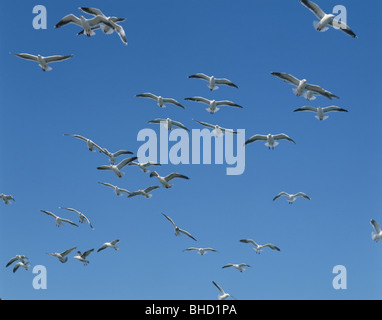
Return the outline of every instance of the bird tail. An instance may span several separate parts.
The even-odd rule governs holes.
[[[219,87],[215,85],[214,87],[211,87],[209,84],[207,85],[210,90],[213,91],[220,89],[219,88]]]
[[[326,26],[324,27],[320,30],[318,29],[319,27],[319,21],[313,21],[314,28],[318,31],[321,32],[325,32],[330,28]]]
[[[319,119],[317,120],[326,120],[329,116],[324,115],[322,119],[320,119],[318,115],[316,115],[315,118]]]
[[[49,66],[45,66],[43,69],[43,71],[50,71],[53,69]]]
[[[377,233],[376,235],[373,231],[371,234],[372,240],[376,241],[377,242],[378,242]]]
[[[209,106],[208,108],[206,108],[207,111],[212,114],[213,113],[218,112],[216,111],[221,110],[219,108],[215,108],[215,109],[216,110],[212,111]]]

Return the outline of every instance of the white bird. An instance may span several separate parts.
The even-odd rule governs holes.
[[[69,14],[61,19],[55,26],[54,28],[59,28],[65,25],[72,23],[77,25],[84,29],[84,33],[89,37],[95,35],[95,32],[91,29],[102,24],[114,30],[115,28],[115,23],[112,22],[103,16],[98,15],[93,18],[89,19],[86,19],[82,14],[79,18],[73,14]]]
[[[370,222],[372,225],[375,231],[375,234],[373,231],[371,237],[373,238],[371,239],[377,242],[381,239],[382,239],[382,233],[381,229],[379,225],[375,220],[371,219]]]
[[[117,196],[121,196],[123,192],[124,193],[129,194],[131,193],[126,189],[120,188],[117,186],[113,185],[109,183],[102,182],[98,182],[99,184],[112,188]]]
[[[220,300],[224,300],[228,298],[229,297],[230,297],[237,300],[238,299],[233,296],[225,292],[224,291],[218,284],[213,281],[212,282],[217,288],[220,292],[222,294],[218,295],[218,299]]]
[[[293,92],[294,92],[296,96],[304,96],[308,100],[313,100],[316,98],[315,95],[321,95],[330,99],[335,98],[339,99],[339,97],[317,85],[308,84],[306,79],[300,80],[291,75],[286,73],[272,72],[271,74],[281,79],[285,82],[295,86],[298,88],[293,88]]]
[[[173,104],[182,108],[185,109],[185,107],[179,103],[179,102],[174,99],[170,98],[163,98],[162,96],[158,96],[151,93],[142,93],[144,94],[139,94],[135,96],[138,97],[143,97],[152,99],[156,101],[159,107],[164,108],[166,107],[165,103]]]
[[[299,192],[295,194],[289,194],[285,192],[281,192],[276,196],[274,197],[273,201],[274,201],[280,197],[282,196],[286,196],[288,197],[287,201],[291,204],[298,198],[296,197],[303,197],[309,200],[311,200],[311,198],[304,193],[303,192]]]
[[[94,247],[93,249],[91,249],[83,253],[82,253],[79,251],[77,251],[77,256],[72,257],[84,263],[84,267],[85,266],[90,263],[86,258],[94,251]]]
[[[10,201],[14,201],[16,200],[12,197],[14,196],[8,195],[6,195],[2,193],[0,195],[0,199],[2,199],[4,203],[4,204],[8,205],[6,204],[10,204]]]
[[[61,209],[67,210],[72,212],[76,212],[74,213],[78,214],[79,218],[79,222],[82,223],[83,223],[87,222],[91,228],[91,229],[95,230],[94,229],[89,219],[81,212],[75,209],[71,208],[58,207]]]
[[[105,151],[104,150],[103,148],[98,145],[93,141],[87,138],[77,134],[64,134],[64,136],[71,136],[84,141],[86,142],[88,147],[89,151],[94,152],[95,152],[95,149],[93,148],[96,148],[101,152]]]
[[[144,196],[146,198],[151,198],[152,196],[153,195],[148,193],[152,191],[161,187],[157,186],[150,186],[143,190],[138,190],[134,192],[132,192],[128,195],[128,199],[129,198],[140,195]]]
[[[57,257],[61,263],[63,263],[67,262],[68,258],[67,255],[69,254],[77,248],[75,247],[70,249],[63,251],[65,252],[59,253],[48,253],[50,256]]]
[[[118,239],[115,240],[112,240],[114,241],[104,243],[97,251],[98,252],[99,252],[107,248],[114,248],[116,250],[120,250],[118,249],[120,248],[115,245],[121,241]]]
[[[34,55],[26,53],[22,53],[18,54],[12,53],[14,55],[18,57],[23,59],[32,61],[37,62],[42,69],[42,71],[50,71],[53,69],[47,64],[50,63],[57,62],[66,60],[73,57],[73,55],[59,55],[49,56],[45,57],[40,55]]]
[[[233,267],[240,271],[241,272],[245,271],[246,270],[242,267],[251,267],[251,266],[245,263],[242,263],[238,264],[227,264],[221,267],[224,268]]]
[[[215,85],[218,84],[226,85],[237,88],[239,87],[229,80],[225,78],[216,78],[213,76],[208,76],[202,73],[198,73],[187,77],[190,78],[196,78],[206,80],[208,83],[208,85],[207,85],[210,90],[211,91],[219,89],[219,87]]]
[[[314,13],[319,20],[313,22],[315,29],[320,32],[324,32],[329,29],[328,25],[335,28],[335,29],[339,29],[354,38],[357,38],[356,34],[342,21],[334,20],[335,14],[328,14],[321,10],[321,9],[318,5],[311,1],[305,0],[300,0],[301,4],[308,8],[312,12]]]
[[[258,245],[254,240],[250,239],[243,239],[239,241],[243,243],[250,243],[254,245],[254,248],[253,248],[256,252],[256,253],[260,254],[260,253],[263,249],[264,248],[268,247],[273,250],[280,251],[280,249],[276,246],[272,244],[270,244]]]
[[[62,223],[65,222],[75,226],[78,227],[78,225],[67,219],[62,218],[58,216],[57,216],[51,212],[43,210],[39,210],[42,212],[53,217],[54,218],[56,222],[56,226],[59,227],[64,224]]]
[[[282,134],[272,135],[273,134],[263,135],[257,134],[251,137],[246,141],[244,145],[246,145],[256,141],[266,141],[265,145],[270,149],[274,149],[278,144],[277,140],[287,140],[293,142],[295,145],[295,141],[285,134],[281,133]]]
[[[124,174],[125,173],[121,172],[122,168],[123,168],[128,164],[133,161],[137,159],[137,157],[133,157],[122,160],[120,163],[119,163],[116,165],[112,164],[108,165],[105,165],[97,167],[98,170],[109,170],[113,171],[116,175],[117,177],[121,178]]]
[[[166,215],[162,213],[162,214],[166,219],[170,221],[173,226],[175,230],[175,236],[180,236],[181,234],[181,233],[186,235],[195,241],[197,241],[190,233],[186,231],[181,229],[177,226],[175,224],[171,218]]]
[[[321,121],[324,120],[325,120],[329,117],[328,116],[324,114],[335,111],[340,112],[348,112],[348,110],[336,106],[332,106],[324,107],[325,108],[320,107],[316,108],[311,106],[304,106],[300,108],[299,108],[293,111],[296,112],[305,111],[309,111],[317,113],[318,114],[314,117]]]
[[[114,28],[112,28],[101,23],[91,28],[92,31],[101,28],[105,34],[112,34],[115,30],[124,44],[127,45],[127,41],[125,32],[122,26],[121,26],[117,23],[120,22],[127,20],[125,18],[109,17],[105,16],[102,12],[101,10],[95,8],[81,7],[79,9],[84,12],[94,16],[101,16],[108,20],[113,27]],[[77,34],[80,35],[84,33],[84,30]]]
[[[150,177],[157,177],[160,183],[166,188],[170,188],[174,185],[168,183],[170,181],[175,178],[190,179],[189,177],[182,175],[178,173],[172,173],[164,177],[160,176],[156,171],[154,171],[150,173]]]
[[[102,148],[102,152],[101,150],[100,152],[108,156],[111,164],[116,164],[114,163],[118,160],[116,158],[121,155],[132,154],[133,154],[133,152],[126,150],[120,150],[116,152],[113,153],[109,151],[105,148]]]
[[[183,250],[183,252],[186,251],[197,251],[198,254],[202,255],[207,254],[205,253],[209,251],[214,252],[218,252],[214,249],[212,248],[202,248],[190,247],[188,248]]]
[[[148,121],[148,123],[162,124],[166,129],[171,130],[173,129],[173,126],[176,126],[185,130],[189,132],[190,130],[186,127],[180,122],[173,120],[169,118],[165,119],[158,118],[153,120]]]
[[[25,262],[19,261],[21,262],[16,263],[13,269],[13,273],[14,273],[20,268],[18,267],[22,267],[26,270],[27,270],[31,267],[30,266],[29,262]]]
[[[195,120],[193,120],[204,126],[208,128],[209,128],[213,129],[213,132],[216,136],[217,137],[224,135],[225,131],[226,132],[233,134],[238,134],[238,132],[234,131],[233,130],[224,128],[218,125],[213,125],[208,123]]]
[[[149,171],[147,168],[147,167],[154,166],[160,166],[162,165],[154,162],[149,161],[149,162],[142,163],[134,162],[130,162],[129,165],[133,165],[139,167],[142,171],[146,173],[146,172],[150,172]]]
[[[18,261],[26,263],[29,258],[28,258],[24,255],[16,255],[16,256],[10,259],[6,266],[7,267],[14,263],[16,261]]]
[[[196,97],[185,98],[185,100],[188,100],[192,101],[199,102],[206,104],[210,107],[206,108],[206,110],[212,114],[218,111],[219,110],[218,106],[228,106],[232,107],[243,108],[243,107],[231,101],[225,100],[218,101],[214,100],[209,100],[205,98],[196,96]]]

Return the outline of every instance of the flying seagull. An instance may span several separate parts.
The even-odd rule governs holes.
[[[48,253],[50,256],[57,257],[61,263],[63,263],[67,262],[68,258],[67,255],[69,254],[77,248],[75,247],[70,249],[63,251],[65,252],[59,253]]]
[[[114,241],[104,243],[97,251],[98,252],[99,252],[107,248],[114,248],[115,250],[119,250],[119,248],[115,245],[121,241],[118,239],[115,240],[112,240]]]
[[[6,266],[7,267],[14,263],[15,261],[19,261],[25,263],[26,263],[29,258],[28,258],[24,255],[16,255],[16,256],[10,259]]]
[[[29,262],[25,262],[19,261],[21,262],[16,263],[13,269],[13,273],[14,273],[20,268],[18,267],[22,267],[26,270],[27,270],[31,267],[30,266]]]
[[[124,193],[129,194],[131,193],[126,189],[119,188],[118,186],[113,185],[109,183],[102,182],[98,182],[99,184],[112,188],[117,196],[121,196],[123,192]]]
[[[102,23],[99,24],[91,28],[92,31],[96,30],[100,28],[102,29],[105,34],[111,34],[115,31],[120,37],[120,38],[125,45],[127,45],[127,41],[125,32],[122,26],[119,25],[118,22],[122,22],[126,20],[125,18],[109,17],[105,16],[102,12],[101,10],[95,8],[81,7],[79,9],[84,12],[94,16],[101,16],[108,20],[109,22],[113,27],[108,26]],[[83,30],[77,34],[79,35],[84,34],[84,30]]]
[[[150,177],[157,177],[160,183],[166,188],[170,188],[174,185],[168,183],[170,181],[175,178],[189,179],[189,177],[182,175],[178,173],[172,173],[164,177],[160,176],[156,171],[152,171],[154,172],[151,172]]]
[[[256,141],[268,141],[264,144],[270,149],[274,149],[279,143],[275,140],[287,140],[294,143],[295,145],[295,141],[290,138],[290,137],[283,133],[280,134],[274,135],[270,134],[266,135],[263,135],[257,134],[251,137],[246,141],[244,145],[246,145]]]
[[[8,205],[6,204],[10,204],[10,201],[14,201],[16,200],[12,197],[14,196],[8,195],[6,195],[2,193],[0,195],[0,199],[2,199],[4,203],[4,204]]]
[[[213,76],[208,76],[202,73],[198,73],[187,77],[190,78],[194,78],[206,80],[208,83],[208,85],[207,85],[210,90],[211,91],[219,89],[219,87],[215,85],[218,84],[226,85],[237,88],[239,87],[229,80],[224,78],[216,78]]]
[[[53,69],[47,64],[50,63],[57,62],[66,60],[73,57],[73,55],[59,55],[49,56],[45,57],[40,55],[34,55],[26,53],[22,53],[18,54],[12,53],[14,55],[18,57],[23,59],[37,62],[42,69],[42,71],[50,71]]]
[[[79,222],[82,223],[83,223],[87,222],[91,228],[91,229],[95,230],[94,229],[90,221],[84,214],[77,210],[72,208],[70,208],[58,207],[61,209],[67,210],[75,213],[78,214],[79,218]]]
[[[219,110],[218,106],[228,106],[232,107],[243,108],[243,107],[231,101],[225,100],[218,101],[214,100],[209,100],[205,98],[196,96],[196,97],[185,98],[185,100],[188,100],[192,101],[199,102],[206,104],[210,107],[206,108],[206,110],[212,114],[218,111]]]
[[[213,130],[213,132],[216,136],[217,137],[224,135],[225,131],[226,132],[233,134],[235,134],[239,133],[230,129],[228,129],[221,127],[218,125],[214,125],[204,122],[199,121],[197,120],[193,120],[204,126],[208,128],[214,129]]]
[[[222,267],[223,268],[233,267],[235,268],[241,272],[245,271],[246,270],[242,267],[251,267],[251,266],[245,263],[241,263],[239,264],[227,264]]]
[[[169,104],[173,104],[182,108],[185,109],[185,107],[179,103],[179,102],[174,99],[170,98],[164,98],[161,96],[157,96],[151,93],[142,93],[144,94],[140,94],[136,95],[136,97],[140,97],[149,98],[154,100],[157,101],[158,106],[162,108],[164,108],[167,106],[164,104],[168,103]]]
[[[149,162],[142,163],[134,162],[130,162],[129,165],[133,165],[139,167],[142,171],[146,173],[146,172],[150,172],[149,171],[147,168],[147,167],[154,166],[160,166],[162,165],[154,162],[149,161]]]
[[[148,121],[148,123],[161,124],[167,129],[170,130],[174,129],[173,128],[173,126],[176,126],[185,130],[189,132],[190,130],[186,127],[180,122],[173,120],[169,118],[165,119],[158,118],[153,120]]]
[[[274,245],[272,244],[258,245],[254,240],[250,239],[243,239],[239,241],[243,243],[250,243],[254,245],[254,248],[253,248],[259,255],[263,248],[268,247],[273,250],[280,251],[280,249]]]
[[[304,193],[303,192],[299,192],[295,194],[289,194],[285,192],[281,192],[276,196],[274,197],[273,201],[274,201],[280,197],[282,196],[286,196],[289,198],[287,199],[290,205],[291,204],[298,198],[296,197],[303,197],[309,200],[311,200],[311,198]]]
[[[224,291],[218,284],[213,281],[212,282],[217,288],[220,292],[222,294],[218,295],[218,299],[220,300],[224,300],[228,298],[229,297],[230,297],[237,300],[238,299],[233,296],[225,292]]]
[[[95,149],[93,148],[97,148],[100,152],[103,152],[103,148],[102,148],[94,142],[91,140],[80,135],[76,134],[64,134],[64,136],[71,136],[84,141],[86,142],[88,147],[89,151],[94,152],[95,152]]]
[[[320,107],[316,108],[311,106],[304,106],[302,107],[297,109],[293,111],[295,112],[306,111],[314,112],[318,114],[314,117],[321,121],[324,120],[325,120],[330,116],[324,115],[327,113],[336,111],[339,112],[348,112],[348,110],[336,106],[332,106],[324,107],[325,108]]]
[[[39,210],[42,212],[53,217],[54,218],[56,222],[56,226],[59,227],[64,224],[62,223],[65,222],[75,226],[78,227],[78,225],[67,219],[62,218],[57,216],[51,212],[43,210]]]
[[[336,29],[339,29],[354,38],[357,38],[356,34],[342,21],[334,20],[335,14],[328,14],[321,10],[321,9],[318,5],[311,1],[305,0],[300,0],[301,4],[306,7],[315,14],[319,21],[314,21],[313,23],[316,30],[320,32],[324,32],[329,29],[328,25]]]
[[[91,249],[83,253],[82,253],[79,251],[77,251],[77,256],[72,257],[84,263],[84,267],[85,266],[90,263],[86,258],[94,251],[94,247],[93,249]]]
[[[102,24],[114,30],[116,25],[103,16],[99,15],[95,16],[94,18],[88,19],[81,15],[79,18],[73,14],[69,14],[61,19],[55,26],[54,28],[59,28],[68,24],[72,23],[77,25],[84,29],[84,33],[89,37],[95,35],[95,32],[91,29]]]
[[[131,192],[128,197],[129,198],[140,195],[144,196],[146,198],[151,198],[152,196],[153,195],[148,193],[156,189],[161,188],[158,186],[150,186],[143,190],[138,190],[134,192]]]
[[[111,164],[115,164],[116,160],[117,160],[116,158],[121,155],[132,154],[133,154],[133,152],[126,150],[120,150],[116,152],[113,153],[109,151],[105,148],[102,148],[102,152],[101,150],[100,152],[108,156]]]
[[[175,230],[175,236],[180,236],[181,234],[182,233],[186,235],[195,241],[197,241],[190,233],[184,230],[183,230],[176,226],[172,219],[166,215],[162,213],[162,214],[166,219],[170,221],[173,226]]]
[[[122,160],[121,162],[116,165],[112,164],[108,165],[105,165],[97,167],[98,170],[109,170],[113,171],[116,175],[117,177],[121,178],[124,174],[124,173],[120,171],[123,168],[129,163],[137,159],[137,157],[133,157]]]
[[[330,99],[335,98],[339,99],[339,97],[317,85],[308,84],[306,79],[300,80],[291,75],[286,73],[272,72],[271,74],[279,78],[288,83],[297,87],[298,88],[293,88],[293,92],[294,92],[296,96],[304,96],[308,100],[314,100],[316,95],[321,95]]]
[[[381,229],[379,225],[375,220],[371,219],[370,222],[372,225],[374,229],[375,233],[373,231],[372,234],[372,240],[376,241],[377,243],[381,238],[382,240],[382,233]]]
[[[209,251],[214,252],[218,252],[215,249],[211,248],[202,248],[190,247],[188,248],[183,250],[183,252],[186,251],[195,251],[199,254],[202,255],[207,254],[205,253]]]

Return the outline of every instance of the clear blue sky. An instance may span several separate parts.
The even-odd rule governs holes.
[[[359,38],[355,40],[339,30],[317,33],[311,23],[316,17],[296,0],[240,1],[211,0],[179,1],[50,1],[34,2],[24,0],[2,2],[0,37],[0,100],[1,116],[0,193],[12,194],[17,201],[7,206],[0,202],[0,298],[9,299],[217,299],[218,290],[211,284],[212,279],[238,299],[381,299],[381,245],[371,241],[371,218],[382,223],[380,152],[378,137],[381,133],[380,79],[381,36],[377,25],[382,7],[380,1],[342,1],[316,0],[328,12],[337,4],[346,5],[349,25]],[[175,180],[173,189],[156,189],[151,199],[118,197],[110,190],[96,183],[103,180],[133,191],[159,182],[135,167],[124,168],[126,175],[120,180],[110,172],[97,171],[96,167],[109,162],[102,154],[89,152],[84,143],[62,134],[75,133],[88,137],[109,150],[129,149],[136,152],[142,143],[137,141],[137,132],[144,128],[160,129],[146,122],[159,117],[176,119],[190,128],[200,128],[195,119],[235,129],[246,129],[246,136],[285,132],[297,143],[282,142],[271,152],[260,141],[246,146],[246,170],[242,176],[226,176],[226,165],[164,165],[157,170],[161,175],[175,171],[189,176],[191,180]],[[123,24],[129,44],[125,47],[116,34],[107,36],[99,32],[91,38],[77,36],[78,26],[69,25],[57,30],[52,27],[69,12],[80,16],[79,5],[100,8],[105,14],[128,18]],[[293,95],[291,86],[270,75],[273,71],[286,72],[320,85],[342,98],[334,101],[319,96],[313,103]],[[4,265],[16,254],[28,255],[32,266],[43,265],[48,269],[47,290],[36,290],[32,288],[33,273],[22,269],[14,273]],[[63,251],[72,247],[85,251],[117,238],[121,239],[119,252],[110,249],[89,255],[90,263],[86,268],[71,255],[65,265],[45,253]],[[45,73],[34,63],[11,56],[10,52],[48,55],[75,54],[71,60],[51,65],[54,70]],[[77,222],[75,214],[58,209],[59,206],[76,208],[89,216],[95,228],[94,232],[86,225],[56,227],[52,219],[39,211],[48,210]],[[207,113],[204,105],[182,99],[196,95],[210,98],[234,100],[245,109],[223,108],[213,116]],[[302,105],[327,106],[334,104],[347,109],[349,113],[332,113],[328,120],[320,122],[310,113],[292,113]],[[230,78],[240,89],[224,87],[210,93],[204,81],[186,78],[198,72]],[[134,96],[144,92],[151,92],[184,101],[185,111],[172,105],[162,110],[152,101]],[[34,30],[32,8],[38,4],[46,5],[48,13],[48,30]],[[333,290],[334,265],[344,265],[347,269],[347,290]],[[281,248],[280,252],[265,250],[258,256],[250,246],[238,241],[249,237],[260,243],[273,243]],[[311,202],[300,198],[291,206],[283,198],[272,203],[273,197],[281,191],[292,193],[302,191],[311,196]],[[173,228],[160,212],[171,216],[177,224],[192,233],[199,241],[174,236]],[[182,250],[190,246],[212,247],[220,251],[203,256]],[[252,265],[244,272],[221,268],[224,264],[243,262]]]

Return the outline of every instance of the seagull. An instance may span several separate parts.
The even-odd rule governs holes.
[[[170,98],[164,98],[161,96],[157,96],[151,93],[142,93],[144,94],[139,94],[135,96],[138,97],[143,97],[152,99],[156,101],[157,101],[158,106],[162,108],[166,108],[165,103],[173,104],[182,108],[185,109],[185,107],[179,103],[179,102],[174,99]]]
[[[10,204],[10,201],[14,201],[16,200],[12,197],[14,196],[8,195],[6,195],[2,193],[1,195],[0,193],[0,199],[2,199],[4,203],[4,204],[8,205],[6,204]]]
[[[107,248],[114,248],[115,250],[119,250],[119,248],[115,245],[121,241],[118,239],[116,240],[112,240],[114,241],[104,243],[97,251],[98,252],[99,252]]]
[[[371,219],[370,222],[372,225],[376,233],[372,232],[372,240],[376,241],[377,243],[381,238],[382,240],[382,232],[379,225],[375,220]]]
[[[173,120],[169,118],[165,119],[158,118],[153,120],[148,121],[148,123],[163,124],[165,128],[169,129],[167,130],[172,130],[174,125],[185,130],[189,132],[190,130],[186,127],[180,122]]]
[[[186,251],[197,251],[198,254],[202,255],[207,254],[205,253],[209,251],[214,252],[218,252],[215,249],[211,248],[203,248],[189,247],[191,248],[184,249],[183,252]]]
[[[26,263],[29,258],[24,255],[16,255],[16,256],[10,259],[6,266],[7,267],[14,263],[15,261],[19,261],[25,263]]]
[[[298,96],[304,96],[308,100],[314,100],[316,95],[321,95],[330,99],[335,98],[339,99],[339,97],[328,91],[320,87],[320,86],[308,84],[306,79],[300,80],[289,74],[276,72],[272,72],[271,74],[283,80],[283,81],[293,85],[298,88],[293,88],[293,92]]]
[[[129,154],[133,154],[133,152],[125,150],[120,150],[116,152],[113,153],[108,151],[106,148],[102,148],[102,152],[101,150],[100,152],[108,156],[111,164],[115,164],[116,160],[117,160],[116,158],[121,155]]]
[[[298,197],[303,197],[309,200],[311,200],[311,198],[304,193],[303,192],[299,192],[295,194],[289,194],[285,192],[282,192],[275,196],[273,200],[274,202],[277,199],[282,196],[287,196],[289,204],[292,204],[297,198]]]
[[[31,267],[30,266],[29,262],[23,262],[19,261],[21,262],[16,263],[13,269],[13,273],[15,273],[17,271],[19,267],[23,267],[26,271],[27,270]]]
[[[97,182],[100,184],[111,188],[115,190],[114,191],[117,196],[121,196],[122,194],[123,193],[130,194],[130,192],[128,190],[120,188],[117,186],[113,185],[109,183],[101,182]]]
[[[125,174],[119,170],[121,170],[124,167],[129,163],[137,159],[137,157],[133,157],[122,160],[119,164],[116,165],[112,164],[109,165],[105,165],[97,167],[98,170],[111,170],[120,178]]]
[[[275,141],[278,140],[287,140],[293,142],[295,145],[295,141],[290,138],[290,137],[283,133],[275,135],[270,134],[266,135],[263,135],[257,134],[251,137],[246,141],[244,145],[246,145],[259,140],[268,141],[264,144],[270,149],[274,149],[279,143]]]
[[[356,34],[342,21],[340,23],[338,20],[334,20],[335,15],[333,14],[328,14],[321,10],[321,9],[318,5],[311,1],[305,0],[300,0],[300,3],[306,7],[315,14],[319,21],[314,21],[313,23],[316,30],[320,32],[324,32],[328,30],[329,29],[328,25],[334,27],[335,29],[339,29],[354,38],[357,38]]]
[[[149,172],[149,169],[148,171],[147,167],[154,166],[160,166],[162,165],[154,162],[148,161],[150,162],[140,163],[134,162],[130,162],[129,165],[134,165],[139,167],[142,171],[146,173],[147,172]]]
[[[95,149],[93,148],[97,148],[100,152],[103,152],[105,150],[91,140],[80,135],[76,134],[64,134],[64,136],[71,136],[84,141],[86,142],[88,147],[89,151],[94,152],[95,152]]]
[[[166,188],[170,188],[174,185],[168,183],[170,181],[175,178],[190,179],[189,177],[182,175],[178,173],[172,173],[164,177],[160,176],[156,171],[152,171],[154,172],[151,172],[150,177],[152,177],[156,176],[161,184]]]
[[[26,53],[22,53],[18,54],[12,53],[14,55],[18,57],[23,59],[37,62],[42,69],[42,71],[50,71],[53,69],[47,64],[50,63],[57,62],[66,60],[73,57],[73,55],[59,55],[49,56],[45,57],[40,55],[34,55]]]
[[[94,27],[98,26],[102,24],[114,30],[116,28],[114,23],[110,21],[106,18],[103,16],[98,15],[93,18],[89,19],[86,19],[82,14],[79,18],[73,14],[69,14],[61,19],[55,26],[54,28],[59,28],[65,25],[72,23],[77,25],[83,28],[84,29],[84,33],[89,37],[95,35],[95,32],[91,29]]]
[[[179,236],[182,233],[186,235],[195,241],[197,241],[190,233],[184,230],[183,230],[176,226],[172,219],[166,215],[162,213],[163,216],[171,222],[175,230],[175,236]]]
[[[235,268],[241,272],[245,271],[246,270],[242,267],[251,267],[251,266],[245,263],[241,263],[239,264],[227,264],[222,267],[223,268],[233,267]]]
[[[213,76],[208,76],[202,73],[198,73],[187,77],[190,78],[196,78],[205,80],[209,82],[208,85],[207,85],[210,90],[211,91],[219,89],[219,87],[215,85],[218,84],[226,85],[237,88],[239,87],[229,80],[224,78],[216,78]]]
[[[216,286],[219,291],[220,291],[221,295],[218,295],[218,299],[220,300],[224,300],[228,298],[229,297],[230,297],[237,300],[238,299],[233,296],[225,292],[224,291],[220,286],[213,281],[211,282]]]
[[[79,9],[84,12],[94,16],[101,16],[108,20],[109,22],[113,27],[107,26],[102,23],[99,24],[91,28],[92,31],[101,28],[105,34],[112,34],[115,30],[121,39],[124,44],[127,45],[127,41],[126,37],[125,32],[122,26],[119,25],[118,22],[122,22],[126,20],[125,18],[110,17],[106,17],[102,12],[101,10],[95,8],[81,7]],[[84,33],[84,30],[77,34],[80,35]]]
[[[213,129],[213,132],[216,136],[217,137],[224,135],[225,131],[226,132],[233,134],[235,134],[239,133],[230,129],[228,129],[221,127],[218,125],[213,125],[208,123],[195,120],[193,120],[204,126],[209,128]]]
[[[67,219],[62,218],[57,216],[51,212],[43,210],[39,210],[42,212],[55,218],[57,228],[58,227],[64,224],[62,223],[65,222],[75,226],[78,227],[78,225]]]
[[[309,111],[317,113],[318,114],[314,117],[321,121],[324,120],[325,120],[329,117],[324,114],[326,113],[335,111],[342,112],[348,112],[348,110],[336,106],[332,106],[324,107],[325,108],[320,107],[316,108],[311,106],[304,106],[295,110],[294,111],[294,112],[305,111]]]
[[[161,188],[158,186],[150,186],[143,190],[139,190],[131,193],[129,194],[128,198],[133,197],[138,195],[142,195],[143,196],[146,198],[151,198],[152,196],[153,195],[148,193],[158,188]]]
[[[63,263],[67,262],[68,258],[69,257],[65,257],[77,248],[75,247],[70,249],[69,249],[61,253],[49,253],[50,256],[57,257],[61,263]]]
[[[274,245],[272,244],[258,245],[254,240],[250,239],[243,239],[239,241],[243,243],[250,243],[254,245],[256,247],[252,248],[257,251],[255,252],[258,253],[259,255],[263,248],[268,247],[273,250],[280,251],[280,249]]]
[[[243,107],[231,101],[225,100],[219,101],[213,100],[209,100],[205,98],[196,96],[196,97],[185,98],[185,100],[187,100],[204,103],[208,105],[209,105],[209,107],[205,109],[212,114],[213,114],[219,110],[218,106],[228,106],[232,107],[243,108]]]
[[[82,213],[75,209],[71,208],[58,207],[61,209],[62,209],[74,212],[78,214],[79,218],[79,222],[81,223],[85,223],[85,221],[88,223],[91,228],[91,229],[95,230],[94,229],[89,219]]]
[[[79,255],[72,257],[78,260],[83,262],[85,266],[90,263],[86,258],[94,251],[94,247],[93,249],[91,249],[83,253],[82,253],[79,251],[77,251],[77,254]]]

